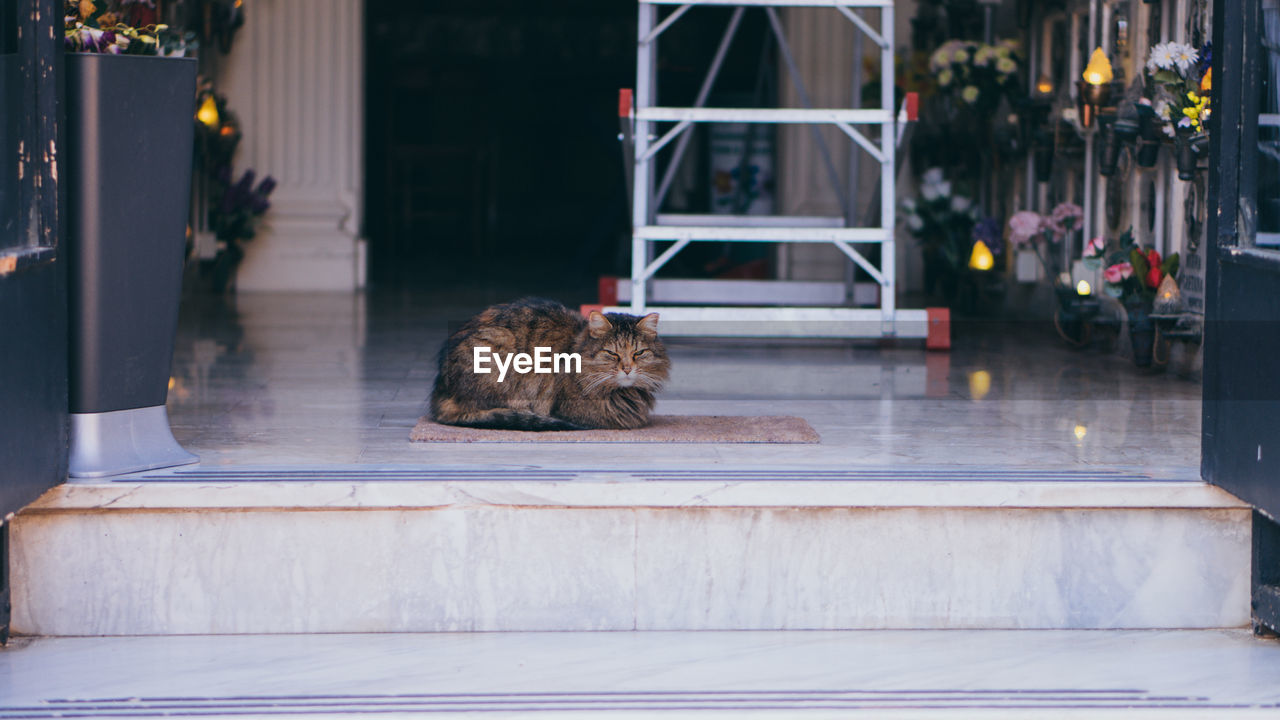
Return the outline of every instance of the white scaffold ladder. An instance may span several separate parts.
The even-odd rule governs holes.
[[[896,308],[894,233],[896,202],[896,149],[908,120],[914,120],[915,96],[910,96],[898,113],[894,113],[894,0],[639,0],[637,78],[632,102],[624,91],[620,112],[630,124],[628,151],[632,160],[632,263],[627,305],[604,309],[635,314],[660,312],[665,334],[695,336],[929,338],[929,311]],[[858,213],[846,212],[846,218],[728,215],[673,215],[657,213],[690,138],[688,131],[695,123],[742,123],[828,125],[838,128],[879,165],[879,224],[870,228],[851,225]],[[752,287],[766,294],[754,307],[649,304],[656,272],[692,242],[824,243],[833,245],[879,285],[878,308],[783,306],[767,298],[769,284],[777,283],[783,297],[794,295],[796,282],[756,280]],[[776,13],[782,7],[828,7],[854,25],[880,49],[880,108],[812,108]],[[786,61],[804,108],[707,108],[707,99],[746,8],[763,7],[782,58]],[[693,107],[656,106],[657,43],[663,32],[694,6],[730,6],[734,9]],[[655,176],[657,154],[674,142],[674,154],[660,183]],[[879,9],[879,28],[874,28],[858,11],[861,7]],[[879,245],[879,263],[873,262],[854,245]],[[837,180],[825,145],[815,131],[834,184]],[[678,5],[659,21],[658,5]],[[870,137],[861,130],[876,125],[880,131]],[[654,257],[658,242],[673,243]],[[697,281],[668,281],[696,288]]]

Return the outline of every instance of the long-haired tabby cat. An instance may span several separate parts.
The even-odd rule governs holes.
[[[655,402],[654,395],[668,379],[670,363],[657,331],[657,313],[639,317],[625,314],[592,312],[587,319],[554,301],[528,297],[515,302],[491,306],[453,332],[439,353],[439,369],[431,399],[432,418],[438,423],[483,428],[529,430],[565,430],[595,428],[630,429],[646,425]],[[517,352],[533,356],[538,347],[555,354],[577,353],[581,367],[567,363],[557,372],[515,372],[514,367],[502,376],[492,362],[479,366],[477,350],[486,358],[512,358]],[[476,372],[478,367],[491,370],[487,373]]]

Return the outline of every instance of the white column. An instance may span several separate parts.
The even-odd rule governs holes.
[[[257,237],[245,244],[246,255],[235,280],[239,291],[352,291],[364,285],[365,245],[360,237],[363,176],[363,0],[255,0],[244,3],[246,20],[229,55],[221,59],[219,87],[227,95],[230,109],[239,116],[244,135],[235,162],[237,173],[248,167],[279,182]]]
[[[816,107],[851,107],[852,55],[856,26],[830,8],[787,8],[782,14],[787,38],[811,100]],[[807,125],[785,125],[778,129],[778,188],[780,213],[796,215],[842,215],[842,207],[831,186],[820,153]],[[844,280],[845,257],[830,245],[779,245],[779,268],[785,268],[782,279],[835,281]],[[905,231],[896,237],[894,262],[899,290],[912,290],[923,284],[919,246]],[[861,194],[856,200],[859,216],[868,212],[871,195],[880,180],[880,164],[863,155],[858,185]],[[822,131],[842,181],[847,184],[849,141],[838,129],[823,126]],[[899,0],[895,5],[895,47],[906,48],[910,46],[910,18],[915,14],[915,0]],[[785,64],[780,61],[777,68],[781,105],[799,108],[801,101]],[[879,10],[863,10],[863,15],[873,27],[880,27]],[[863,43],[867,57],[879,58],[879,47],[868,41]],[[864,82],[872,82],[874,74],[864,74]],[[869,106],[877,106],[879,101],[871,99]],[[915,190],[904,186],[899,192]]]

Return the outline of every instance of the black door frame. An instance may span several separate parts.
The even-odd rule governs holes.
[[[1259,632],[1280,629],[1280,463],[1280,363],[1275,359],[1280,352],[1280,251],[1255,248],[1258,203],[1259,107],[1263,61],[1261,0],[1213,0],[1213,114],[1210,121],[1210,147],[1208,247],[1202,432],[1202,477],[1254,505],[1252,594],[1254,625]]]
[[[21,149],[17,168],[5,162],[0,171],[15,172],[16,218],[12,204],[0,210],[6,214],[6,237],[0,240],[0,404],[0,643],[6,639],[9,625],[8,528],[12,514],[66,478],[68,451],[67,362],[67,301],[65,267],[61,259],[64,238],[60,208],[64,207],[60,151],[63,146],[61,132],[63,9],[60,0],[1,0],[0,51],[5,52],[5,80],[20,99],[13,108],[7,96],[0,113],[8,113]],[[18,148],[4,148],[7,157]]]

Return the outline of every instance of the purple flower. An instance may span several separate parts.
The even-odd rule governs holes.
[[[983,242],[995,255],[999,255],[1003,249],[1003,244],[1001,240],[1001,224],[994,218],[988,217],[981,220],[975,224],[972,233],[972,239]]]
[[[256,177],[255,172],[251,169],[247,169],[236,185],[236,191],[242,194],[248,194],[252,188]]]
[[[265,198],[267,196],[274,190],[277,184],[276,180],[270,176],[266,176],[261,182],[255,192],[259,195]]]
[[[1206,42],[1204,46],[1200,49],[1198,56],[1198,66],[1197,71],[1199,77],[1203,78],[1204,74],[1208,71],[1212,63],[1212,42]]]

